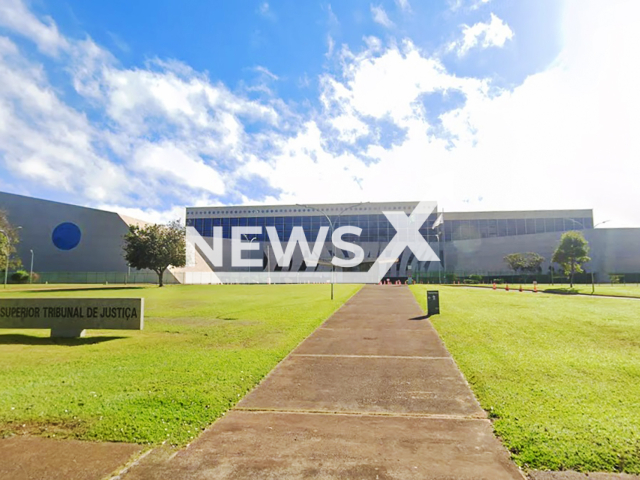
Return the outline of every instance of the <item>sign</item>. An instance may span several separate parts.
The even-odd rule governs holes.
[[[13,329],[52,329],[51,337],[73,337],[84,336],[84,329],[142,330],[144,321],[144,299],[140,298],[9,298],[0,300],[0,328]]]
[[[427,316],[435,315],[440,313],[439,304],[439,291],[427,291]]]

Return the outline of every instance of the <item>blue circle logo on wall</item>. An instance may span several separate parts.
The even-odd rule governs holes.
[[[79,227],[73,223],[69,222],[59,224],[53,231],[52,236],[52,241],[57,248],[61,250],[72,250],[79,244],[82,235]]]

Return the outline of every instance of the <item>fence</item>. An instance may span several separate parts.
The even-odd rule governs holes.
[[[42,284],[158,284],[158,276],[153,272],[133,272],[129,273],[125,272],[38,272],[34,277],[33,283]],[[169,272],[165,272],[163,279],[164,283],[169,284],[175,284],[180,282]],[[10,271],[9,277],[12,275]]]
[[[412,276],[416,283],[444,284],[461,282],[490,283],[495,281],[499,283],[531,283],[535,281],[542,284],[569,284],[569,278],[561,275],[539,274],[515,274],[511,272],[471,272],[467,273],[442,271],[439,275],[437,272],[415,272]],[[158,284],[158,276],[153,272],[43,272],[38,274],[33,283],[42,284]],[[213,284],[218,282],[214,274],[205,272],[181,272],[174,274],[166,271],[162,279],[165,284]],[[611,273],[600,278],[596,272],[594,279],[596,283],[605,284],[632,284],[640,283],[640,273]],[[254,277],[248,280],[244,277],[238,282],[245,283],[266,283],[269,275],[265,272],[256,272]],[[574,283],[579,284],[591,284],[592,280],[590,273],[575,274]],[[9,282],[13,283],[10,278],[12,271],[9,275]]]
[[[495,282],[500,283],[532,283],[535,281],[541,284],[569,284],[570,280],[568,276],[556,273],[552,275],[548,273],[542,274],[514,274],[514,272],[441,272],[440,275],[436,272],[420,272],[413,275],[413,279],[418,283],[440,283],[447,284],[460,282],[461,283],[491,283]],[[584,273],[576,273],[574,276],[574,284],[590,284],[593,282],[600,284],[636,284],[640,283],[640,273],[629,273],[617,274],[611,273],[603,275],[594,272],[594,277],[588,272]]]

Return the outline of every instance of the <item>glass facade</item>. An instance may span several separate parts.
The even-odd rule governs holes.
[[[443,241],[489,238],[575,230],[593,229],[593,219],[588,217],[580,218],[534,218],[447,220],[445,214],[445,221],[437,231],[444,232]],[[194,226],[201,235],[209,237],[213,236],[213,227],[221,226],[223,238],[230,239],[232,226],[254,226],[263,227],[261,234],[247,236],[260,241],[269,240],[265,227],[274,226],[281,241],[288,241],[293,228],[297,226],[302,226],[308,241],[315,241],[321,226],[330,226],[327,218],[320,215],[300,215],[298,216],[274,216],[199,218],[187,218],[187,225]],[[383,214],[340,215],[339,216],[330,216],[336,230],[341,226],[354,226],[363,229],[359,239],[344,237],[349,242],[389,242],[396,231]],[[429,241],[436,241],[436,232],[430,228],[438,216],[433,213],[419,230],[423,237]]]
[[[193,226],[201,235],[209,237],[213,235],[213,227],[221,226],[223,238],[231,239],[232,226],[253,226],[262,227],[262,234],[248,235],[249,239],[256,237],[256,241],[269,240],[265,227],[274,226],[281,241],[288,241],[294,227],[299,226],[303,228],[307,240],[314,241],[317,237],[320,227],[325,226],[329,227],[329,222],[326,217],[319,215],[302,215],[296,216],[225,217],[221,218],[187,218],[187,226]],[[361,235],[357,238],[348,234],[343,237],[346,241],[357,243],[364,242],[389,242],[396,232],[392,225],[383,214],[373,214],[351,215],[344,214],[340,216],[330,216],[333,223],[334,229],[344,226],[354,226],[362,229]],[[432,214],[419,231],[426,240],[436,241],[435,232],[429,228],[436,220],[436,214]]]
[[[582,218],[564,218],[490,219],[456,220],[447,220],[445,214],[444,229],[444,241],[512,236],[551,232],[562,232],[572,230],[581,230],[593,228],[593,219],[588,217]]]
[[[241,239],[246,242],[255,240],[261,247],[243,257],[255,260],[262,257],[262,268],[254,265],[259,271],[285,271],[290,272],[329,271],[332,266],[328,262],[333,256],[344,259],[352,257],[353,253],[346,251],[335,251],[329,235],[326,236],[320,262],[314,266],[307,267],[298,247],[288,265],[280,265],[269,247],[269,238],[266,227],[273,227],[283,245],[290,240],[293,230],[297,227],[302,228],[311,248],[315,245],[320,229],[330,227],[330,221],[322,212],[328,215],[335,229],[345,226],[361,228],[361,235],[346,234],[341,237],[347,242],[361,245],[365,253],[364,261],[352,271],[366,271],[378,257],[397,232],[383,212],[410,214],[418,203],[406,202],[388,203],[370,204],[353,207],[341,204],[330,205],[326,204],[305,208],[299,206],[223,207],[195,207],[187,209],[187,226],[193,226],[203,237],[212,237],[215,229],[219,228],[224,240],[232,239],[233,227],[259,227],[260,233],[248,234]],[[436,229],[432,228],[440,213],[435,210],[419,228],[410,228],[409,233],[421,235],[440,258],[440,262],[418,261],[410,249],[406,248],[390,266],[387,275],[391,278],[403,278],[436,270],[446,270],[448,260],[455,263],[456,255],[450,255],[448,259],[445,251],[456,252],[457,247],[452,241],[516,236],[589,229],[593,229],[593,219],[589,210],[568,210],[541,212],[510,212],[444,213],[444,220]],[[225,248],[225,256],[220,271],[233,271],[230,250]],[[502,266],[502,256],[496,261]]]

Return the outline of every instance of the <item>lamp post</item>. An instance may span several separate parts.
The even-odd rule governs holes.
[[[8,234],[4,230],[0,230],[0,233],[4,234],[5,237],[7,242],[5,255],[6,255],[5,273],[4,286],[5,290],[7,288],[8,278],[9,259],[10,251],[10,239]],[[15,228],[18,230],[22,228],[23,227],[19,226]]]
[[[29,283],[32,284],[33,272],[34,254],[34,253],[33,249],[30,249],[31,256],[30,269],[29,279]]]
[[[441,275],[444,262],[444,259],[441,259],[441,260],[438,271],[439,275],[439,284],[442,284]],[[443,255],[443,251],[441,250],[440,241],[440,232],[438,232],[434,235],[436,235],[438,244],[438,253]]]
[[[330,240],[331,242],[333,236],[334,228],[332,220],[326,212],[320,209],[304,204],[295,204],[300,207],[304,207],[318,212],[325,216],[329,223],[331,235]],[[334,278],[335,266],[332,261],[331,266],[331,300],[335,299],[334,298]],[[337,219],[346,211],[352,208],[365,204],[370,202],[360,202],[355,204],[347,206],[340,211],[336,217]]]

